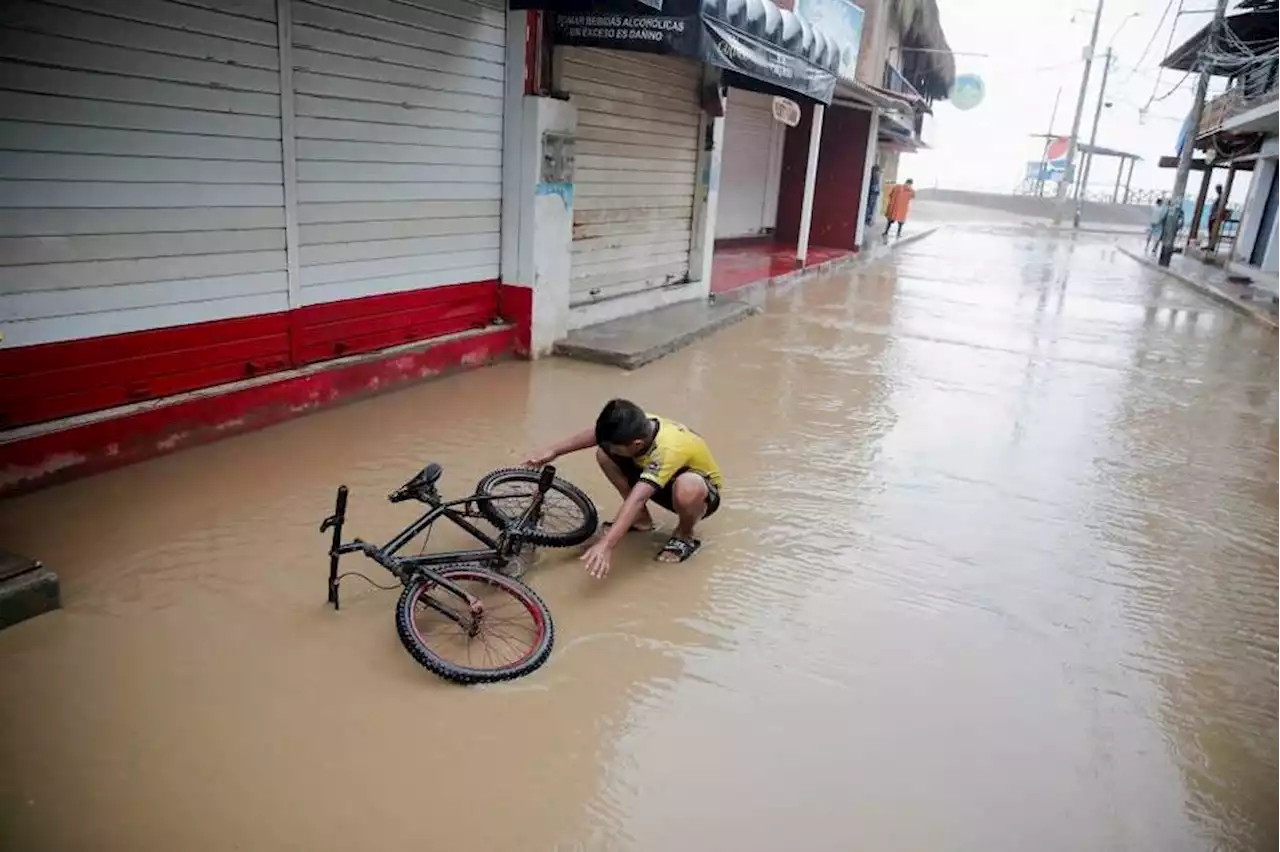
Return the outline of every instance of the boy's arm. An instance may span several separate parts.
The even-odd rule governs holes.
[[[531,466],[540,466],[548,464],[561,456],[595,446],[596,442],[594,428],[589,428],[576,433],[538,452],[526,459],[525,463]]]
[[[651,483],[644,481],[638,481],[631,489],[608,530],[599,542],[605,549],[610,550],[615,547],[619,540],[629,532],[645,506],[649,500],[657,490]]]
[[[616,516],[612,525],[605,534],[583,554],[581,558],[589,574],[597,578],[603,578],[609,571],[612,551],[619,541],[631,528],[643,507],[656,490],[652,484],[642,481],[634,485]]]

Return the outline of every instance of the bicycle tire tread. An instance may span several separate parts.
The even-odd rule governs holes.
[[[495,670],[484,670],[452,665],[436,655],[419,639],[413,625],[414,607],[420,588],[429,579],[421,577],[404,588],[396,607],[396,629],[402,644],[416,662],[435,674],[454,683],[465,685],[502,682],[524,676],[541,667],[549,658],[555,641],[555,628],[549,608],[531,587],[512,578],[496,575],[509,594],[524,596],[539,610],[545,624],[542,643],[532,655],[518,664]],[[437,573],[448,578],[451,572],[446,568]],[[465,573],[476,573],[470,569]]]
[[[575,485],[557,476],[552,483],[552,488],[573,502],[583,512],[583,524],[578,528],[565,533],[551,533],[538,530],[528,531],[523,534],[524,540],[534,545],[550,547],[571,547],[584,543],[594,535],[598,526],[598,514],[596,508],[588,495]],[[495,482],[506,480],[525,482],[536,485],[539,475],[538,471],[530,468],[513,467],[495,470],[485,475],[476,486],[477,494],[490,494],[490,489]],[[512,520],[494,508],[490,501],[480,501],[478,507],[487,520],[500,529],[507,529],[512,525]]]

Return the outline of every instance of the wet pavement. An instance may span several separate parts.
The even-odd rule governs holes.
[[[0,541],[59,570],[67,608],[0,633],[0,847],[27,850],[735,850],[1260,850],[1277,846],[1277,361],[1275,332],[1132,262],[1105,239],[1062,240],[991,229],[947,230],[904,248],[891,259],[771,295],[765,312],[633,373],[565,360],[500,364],[0,504]],[[554,611],[559,639],[548,664],[528,678],[495,687],[460,689],[425,673],[400,647],[393,625],[395,594],[347,584],[340,614],[323,608],[324,541],[315,529],[340,481],[353,487],[350,531],[368,538],[391,533],[412,511],[381,500],[429,458],[443,462],[446,494],[584,422],[612,395],[626,395],[707,435],[727,476],[723,509],[704,527],[708,545],[690,564],[652,563],[660,536],[630,535],[606,581],[588,579],[570,553],[549,551],[527,576]],[[563,460],[563,475],[587,488],[607,515],[618,504],[586,455]]]
[[[1135,240],[1122,248],[1131,258],[1147,267],[1159,270],[1202,294],[1237,310],[1274,329],[1277,325],[1276,281],[1274,276],[1233,263],[1229,269],[1203,263],[1199,258],[1180,253],[1173,256],[1168,267],[1160,268],[1156,258]]]

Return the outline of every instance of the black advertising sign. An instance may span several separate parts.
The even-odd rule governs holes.
[[[780,88],[828,105],[834,94],[836,75],[832,69],[817,65],[762,38],[708,13],[708,4],[695,0],[641,0],[637,2],[587,2],[562,0],[554,5],[553,37],[556,44],[688,56],[766,85],[761,89]]]
[[[696,56],[698,52],[699,15],[673,16],[658,14],[557,13],[554,22],[554,39],[559,44]]]

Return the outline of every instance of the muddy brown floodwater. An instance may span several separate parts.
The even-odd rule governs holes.
[[[0,848],[26,851],[324,850],[984,850],[1256,850],[1277,848],[1277,337],[1143,269],[1101,239],[1064,240],[980,229],[938,232],[883,263],[772,296],[766,313],[632,374],[561,360],[496,365],[2,504],[0,542],[44,559],[63,576],[67,609],[0,633]],[[367,538],[389,533],[413,511],[382,498],[430,458],[445,464],[444,492],[466,490],[485,472],[587,421],[611,395],[626,395],[703,431],[727,473],[724,508],[707,526],[708,547],[686,566],[656,566],[657,536],[630,536],[604,582],[586,577],[571,553],[548,551],[527,578],[551,605],[559,632],[551,662],[528,678],[490,688],[457,688],[425,672],[400,647],[393,625],[394,594],[347,582],[340,614],[324,609],[325,540],[315,530],[341,481],[353,488],[350,531]],[[618,503],[585,454],[561,465],[610,515]]]

